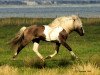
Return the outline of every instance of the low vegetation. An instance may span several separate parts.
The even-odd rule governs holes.
[[[73,60],[72,61],[71,56],[67,50],[62,46],[60,48],[60,52],[56,56],[51,59],[49,59],[44,62],[41,61],[32,50],[32,42],[23,49],[15,61],[13,59],[12,61],[13,50],[10,50],[9,44],[8,46],[7,43],[15,34],[22,26],[28,26],[36,24],[39,25],[46,25],[53,21],[55,19],[51,18],[14,18],[1,18],[0,21],[0,75],[99,75],[100,73],[100,24],[100,19],[98,18],[82,18],[83,23],[85,32],[85,35],[82,37],[77,34],[78,33],[73,33],[71,34],[66,42],[70,45],[75,53],[79,58],[78,60]],[[44,43],[46,42],[41,41],[40,44],[39,52],[44,56],[46,56],[53,53],[54,51],[54,44],[49,42]]]

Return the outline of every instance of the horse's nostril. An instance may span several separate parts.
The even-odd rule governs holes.
[[[84,33],[83,33],[79,36],[84,36]]]
[[[84,32],[83,35],[84,37]]]

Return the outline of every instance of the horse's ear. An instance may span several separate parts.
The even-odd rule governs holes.
[[[79,16],[73,15],[72,14],[72,19],[75,21],[78,17]]]

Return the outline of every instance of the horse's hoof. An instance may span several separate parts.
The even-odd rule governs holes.
[[[11,58],[11,60],[14,60],[12,61],[17,60],[15,58]]]
[[[71,59],[74,60],[78,59],[78,57],[76,56],[72,56]]]
[[[12,60],[17,60],[15,58]]]
[[[78,59],[77,55],[75,58]]]
[[[16,56],[14,56],[13,55],[12,60],[16,60]]]
[[[48,56],[44,59],[50,59],[51,57],[52,56]]]
[[[45,59],[44,58],[41,59],[44,63]]]

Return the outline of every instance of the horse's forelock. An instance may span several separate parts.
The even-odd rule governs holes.
[[[80,18],[78,17],[80,16],[72,15],[72,18],[74,21],[73,20],[75,28],[80,27],[82,27],[82,22]]]

